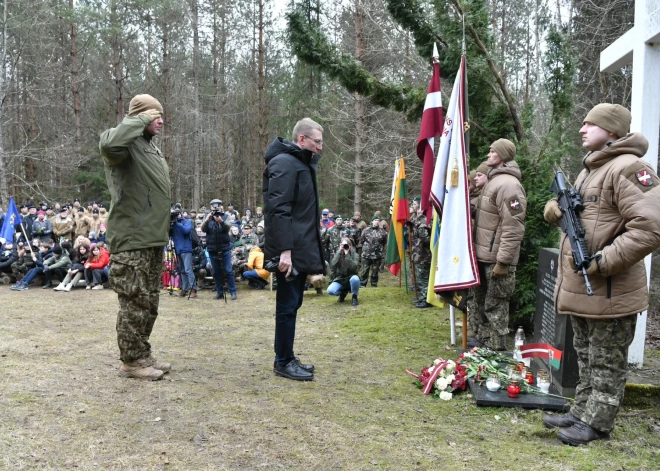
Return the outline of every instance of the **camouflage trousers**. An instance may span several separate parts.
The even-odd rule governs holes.
[[[506,348],[504,343],[509,332],[508,324],[509,320],[509,300],[515,289],[515,271],[510,271],[508,276],[491,278],[491,274],[495,264],[485,264],[479,263],[481,285],[474,289],[474,303],[476,307],[473,315],[468,317],[468,325],[477,338],[491,348],[500,350]]]
[[[628,365],[628,349],[633,340],[637,321],[637,315],[614,319],[595,319],[570,316],[574,334],[574,347],[577,353],[579,372],[579,381],[576,389],[575,402],[570,412],[593,428],[602,432],[610,432],[613,428],[615,419],[623,399]]]
[[[366,287],[369,278],[370,272],[371,285],[376,286],[378,282],[379,278],[379,271],[381,263],[382,258],[372,259],[362,257],[362,273],[360,276],[361,282],[361,286]]]
[[[428,287],[429,281],[429,277],[431,265],[429,260],[429,263],[414,263],[415,274],[415,278],[418,294],[417,298],[420,300],[426,300],[427,296]]]
[[[148,357],[151,352],[149,338],[158,315],[159,293],[163,263],[163,248],[149,248],[123,252],[112,254],[109,273],[109,281],[118,296],[119,308],[116,325],[117,337],[121,362],[131,362]]]

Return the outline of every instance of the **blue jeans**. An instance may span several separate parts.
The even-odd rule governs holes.
[[[31,269],[30,269],[23,278],[22,277],[21,283],[27,286],[28,285],[32,282],[35,277],[44,272],[44,271],[43,267],[35,267]]]
[[[296,320],[297,312],[303,302],[303,296],[307,275],[306,273],[299,273],[297,277],[290,276],[287,280],[284,273],[276,271],[277,284],[276,303],[276,319],[274,348],[275,352],[275,360],[279,365],[284,366],[295,358],[293,347],[295,335]]]
[[[182,287],[183,291],[187,291],[192,288],[196,291],[198,290],[192,264],[193,253],[189,252],[177,254],[179,267],[179,271],[181,275],[182,283]]]
[[[228,285],[230,294],[232,295],[236,294],[236,289],[234,276],[232,268],[231,257],[231,251],[227,250],[220,253],[216,252],[209,252],[213,273],[216,292],[221,295],[223,294],[223,280],[220,274],[222,269],[224,271],[224,277],[226,278]]]
[[[257,281],[266,282],[267,281],[260,277],[256,270],[248,270],[250,271],[246,271],[242,274],[245,279]]]
[[[360,284],[360,276],[354,275],[350,277],[349,283],[345,283],[333,282],[328,286],[327,293],[333,296],[339,296],[342,292],[346,293],[350,290],[352,294],[357,296],[359,292]]]

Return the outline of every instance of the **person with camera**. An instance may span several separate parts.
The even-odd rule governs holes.
[[[302,364],[293,352],[297,313],[302,304],[307,275],[323,273],[325,269],[319,229],[320,216],[316,169],[323,143],[322,137],[323,127],[307,117],[296,123],[292,132],[293,142],[278,137],[269,144],[264,156],[266,167],[263,173],[263,194],[265,206],[265,248],[266,268],[271,263],[276,263],[275,274],[277,279],[275,340],[274,345],[275,355],[274,374],[297,381],[308,381],[314,378],[314,365]]]
[[[202,225],[202,232],[206,232],[206,239],[207,249],[211,263],[216,292],[214,299],[219,300],[225,298],[224,287],[225,280],[227,284],[232,301],[237,299],[235,280],[232,267],[232,255],[229,231],[232,225],[221,209],[214,209],[207,216]]]
[[[152,355],[149,339],[158,315],[159,296],[164,247],[168,245],[171,197],[171,189],[168,165],[161,151],[155,144],[153,138],[161,133],[163,108],[159,101],[149,95],[136,95],[130,102],[128,114],[119,125],[102,133],[99,146],[104,163],[106,179],[112,200],[107,222],[107,242],[111,252],[109,276],[110,282],[118,296],[119,306],[116,327],[121,362],[120,375],[128,377],[147,380],[158,380],[171,369],[171,364],[157,360]]]
[[[343,303],[349,291],[352,293],[352,306],[359,305],[358,297],[360,285],[360,277],[358,276],[359,264],[359,256],[352,246],[352,242],[349,237],[344,237],[341,241],[339,250],[334,256],[330,264],[331,270],[331,283],[327,290],[328,294],[334,296],[339,296],[338,302]]]
[[[196,298],[198,289],[193,268],[193,245],[191,235],[193,228],[192,220],[184,217],[181,209],[175,208],[171,214],[171,234],[178,263],[178,268],[181,275],[182,283],[182,288],[179,293],[179,297],[186,297],[189,293],[191,298]]]

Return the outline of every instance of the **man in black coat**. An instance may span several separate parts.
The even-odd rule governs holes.
[[[266,169],[263,174],[263,192],[265,207],[265,262],[279,256],[278,269],[275,273],[277,280],[275,342],[275,356],[274,371],[276,375],[295,380],[307,381],[313,379],[314,365],[303,364],[295,357],[293,349],[297,311],[302,306],[306,275],[324,273],[324,265],[319,228],[320,216],[316,175],[316,169],[323,143],[322,139],[323,127],[307,117],[295,124],[292,143],[278,137],[268,147],[265,154]]]

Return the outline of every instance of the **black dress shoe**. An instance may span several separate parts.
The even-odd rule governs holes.
[[[279,376],[294,380],[301,381],[310,381],[314,379],[314,374],[302,368],[299,362],[294,359],[290,361],[287,365],[283,366],[276,363],[274,369],[274,373]]]
[[[416,304],[417,309],[418,308],[428,308],[432,307],[432,304],[429,303],[424,300],[420,301]]]
[[[224,294],[216,294],[216,296],[212,299],[217,300],[224,299]]]
[[[296,361],[301,368],[311,373],[314,372],[315,368],[313,364],[302,364],[297,356],[291,361]],[[277,363],[275,360],[273,365],[274,369],[277,365]]]
[[[578,421],[578,422],[569,427],[561,428],[557,437],[561,441],[566,444],[574,446],[585,445],[593,441],[601,439],[609,439],[611,435],[607,432],[601,432],[593,428],[584,422]]]
[[[555,415],[545,414],[542,421],[545,427],[553,429],[556,428],[561,428],[570,427],[575,424],[582,421],[569,412],[562,416]]]

